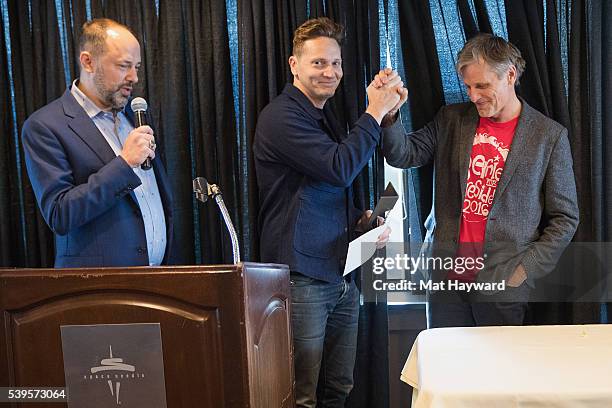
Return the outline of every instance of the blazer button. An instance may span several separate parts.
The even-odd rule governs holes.
[[[137,253],[139,254],[143,254],[145,251],[143,247],[138,247],[137,249]]]

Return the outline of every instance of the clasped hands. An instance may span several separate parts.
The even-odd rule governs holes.
[[[367,89],[368,98],[369,104],[366,112],[370,114],[376,119],[379,124],[387,123],[388,122],[393,123],[399,109],[406,101],[408,96],[408,92],[397,72],[390,68],[385,68],[378,73]]]

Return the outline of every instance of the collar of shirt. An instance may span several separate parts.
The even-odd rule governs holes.
[[[293,100],[313,118],[319,122],[325,129],[330,136],[337,142],[339,142],[347,136],[343,131],[333,113],[329,104],[325,104],[323,109],[316,108],[303,92],[291,83],[287,83],[283,91],[283,92]]]
[[[78,80],[74,80],[70,89],[71,93],[76,100],[83,108],[89,117],[93,118],[101,112],[106,113],[111,111],[109,110],[106,111],[100,108],[86,95],[78,88]]]
[[[316,108],[303,92],[292,84],[287,83],[282,93],[286,93],[290,98],[294,100],[315,119],[318,120],[324,119],[323,114],[323,110]]]

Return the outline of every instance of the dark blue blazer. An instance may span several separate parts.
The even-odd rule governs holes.
[[[381,129],[373,117],[368,114],[362,115],[348,134],[336,121],[327,103],[323,110],[317,109],[299,89],[289,83],[280,95],[271,102],[260,114],[257,125],[253,149],[259,190],[260,206],[259,220],[261,261],[288,264],[291,270],[313,278],[329,282],[338,282],[341,278],[349,240],[362,211],[354,205],[351,184],[372,156],[381,136]]]
[[[45,220],[54,233],[56,250],[55,267],[111,267],[148,265],[147,244],[142,216],[133,190],[141,184],[140,179],[123,159],[116,156],[104,137],[68,89],[61,97],[32,114],[24,124],[22,135],[26,166],[37,201]],[[156,158],[152,161],[165,213],[167,230],[167,244],[164,262],[168,264],[172,245],[172,201],[169,183],[160,159]],[[133,121],[133,112],[125,112]]]

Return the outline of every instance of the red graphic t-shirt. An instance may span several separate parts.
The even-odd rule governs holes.
[[[460,245],[457,256],[472,257],[482,256],[486,226],[496,189],[502,174],[510,149],[518,119],[518,117],[506,122],[495,122],[489,119],[481,117],[475,135],[470,159],[460,227],[459,241]],[[461,274],[454,273],[448,278],[463,280],[474,280],[477,270],[468,270]]]

